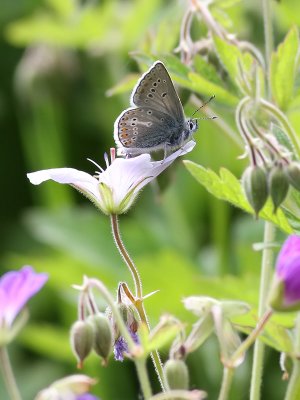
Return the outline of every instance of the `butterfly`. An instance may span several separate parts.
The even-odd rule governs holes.
[[[166,68],[161,61],[156,61],[151,67],[140,79],[133,90],[131,97],[131,107],[122,112],[115,122],[114,127],[114,138],[120,152],[128,157],[159,150],[163,150],[165,155],[169,152],[178,149],[190,139],[192,135],[198,128],[198,123],[197,119],[190,118],[190,119],[185,118],[183,107]]]

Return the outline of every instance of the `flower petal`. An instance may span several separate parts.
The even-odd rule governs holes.
[[[17,315],[29,299],[40,290],[47,280],[48,278],[47,274],[42,273],[36,274],[31,266],[25,266],[19,271],[11,271],[3,275],[0,280],[0,299],[5,301],[1,302],[0,320],[4,319],[7,325],[10,326]]]
[[[45,181],[50,180],[63,184],[69,184],[74,186],[83,192],[91,195],[98,201],[99,199],[98,180],[94,177],[89,174],[79,170],[71,168],[57,168],[53,169],[43,170],[26,174],[31,183],[37,185]]]

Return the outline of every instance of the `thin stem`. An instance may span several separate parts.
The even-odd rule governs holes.
[[[232,356],[227,364],[229,368],[230,367],[234,368],[235,364],[236,361],[241,357],[243,353],[247,351],[248,349],[254,342],[262,331],[264,327],[273,314],[272,310],[267,310],[260,320],[259,321],[255,328],[245,340],[245,341],[241,343],[241,344]]]
[[[271,60],[271,56],[273,51],[274,46],[273,39],[272,16],[271,13],[271,1],[269,0],[262,0],[263,19],[264,23],[265,48],[266,62],[267,77],[268,91],[268,97],[270,100],[271,96],[271,91],[269,79],[269,68]]]
[[[88,278],[88,283],[89,287],[96,287],[102,295],[102,296],[109,306],[113,315],[117,325],[120,330],[121,334],[127,342],[130,353],[134,353],[137,346],[133,340],[117,307],[113,298],[110,293],[102,282],[96,279]]]
[[[136,297],[140,299],[142,299],[142,283],[137,269],[134,263],[126,249],[122,241],[119,229],[119,228],[117,216],[118,215],[112,214],[110,218],[111,220],[112,231],[115,242],[120,254],[124,260],[126,264],[132,275],[135,287]]]
[[[135,364],[137,371],[138,376],[141,386],[143,394],[145,400],[147,400],[152,396],[152,392],[147,372],[146,365],[146,360],[143,358],[135,360]]]
[[[162,389],[164,390],[164,375],[163,368],[159,353],[157,350],[156,350],[151,353],[151,358],[157,375]],[[148,329],[149,332],[150,330],[150,326],[147,315],[145,311],[144,305],[142,301],[135,302],[135,306],[141,319],[141,321],[145,323]]]
[[[231,386],[233,378],[234,369],[232,368],[224,367],[223,374],[221,389],[219,395],[218,400],[227,400],[229,395],[229,393]]]
[[[265,314],[267,298],[272,275],[273,257],[273,249],[267,246],[274,241],[275,233],[275,226],[269,222],[265,222],[264,239],[264,248],[262,258],[261,274],[260,285],[259,302],[258,317],[261,318]],[[257,400],[260,398],[260,394],[262,378],[262,374],[264,354],[264,350],[265,346],[262,342],[257,340],[254,347],[254,352],[252,369],[250,393],[250,400]],[[267,313],[267,320],[271,316]]]
[[[135,306],[138,312],[139,316],[141,320],[147,327],[150,332],[150,326],[146,312],[143,304],[142,287],[142,283],[137,269],[135,265],[125,247],[122,241],[119,228],[117,216],[115,215],[111,215],[111,221],[113,236],[117,247],[120,253],[132,275],[134,281],[136,296]],[[161,386],[162,390],[164,390],[164,376],[163,372],[162,365],[158,351],[157,350],[151,353],[151,358]]]
[[[294,358],[293,363],[293,368],[291,377],[288,386],[285,398],[285,400],[296,400],[300,398],[300,361],[299,357],[300,353],[300,313],[298,313],[296,321],[295,331],[295,335],[294,352],[296,357]]]
[[[20,400],[22,399],[17,386],[16,382],[11,365],[7,349],[4,345],[3,347],[0,347],[0,366],[7,391],[11,400]]]

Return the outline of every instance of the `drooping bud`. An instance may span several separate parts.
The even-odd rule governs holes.
[[[292,162],[286,167],[285,167],[284,171],[287,177],[289,182],[296,190],[300,191],[300,164],[297,162]]]
[[[273,310],[282,312],[283,311],[291,311],[300,310],[300,237],[296,235],[291,235],[285,242],[277,258],[275,275],[271,289],[268,303]]]
[[[242,179],[242,184],[246,196],[248,201],[253,208],[257,217],[260,211],[263,207],[266,202],[268,196],[267,173],[265,169],[259,166],[249,166],[244,172]]]
[[[104,314],[99,313],[94,315],[89,316],[88,320],[91,324],[93,328],[93,349],[99,356],[103,358],[103,364],[106,365],[110,353],[112,349],[112,334],[111,325],[108,319]]]
[[[289,182],[283,169],[282,166],[274,166],[271,170],[268,177],[269,189],[270,195],[272,199],[274,207],[273,212],[275,214],[277,210],[277,209],[284,200],[287,195],[289,187]]]
[[[78,361],[77,367],[82,369],[83,362],[90,352],[92,348],[93,344],[93,329],[91,324],[86,321],[77,320],[72,326],[70,336],[71,345],[73,352],[76,357]]]
[[[184,390],[188,390],[189,384],[189,374],[187,366],[183,360],[175,359],[169,359],[164,366],[164,371],[168,390],[174,390],[179,389]]]

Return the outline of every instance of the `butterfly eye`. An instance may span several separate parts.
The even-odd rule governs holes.
[[[194,127],[194,124],[191,120],[189,124],[190,129],[191,131]]]

